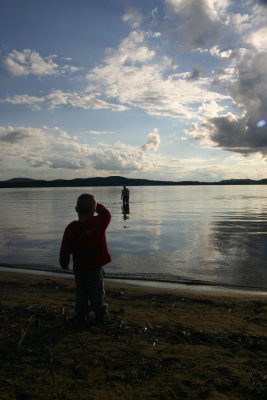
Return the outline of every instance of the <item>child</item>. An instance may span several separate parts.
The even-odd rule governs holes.
[[[84,322],[87,315],[91,309],[95,312],[96,320],[100,322],[105,322],[108,318],[107,304],[104,301],[105,295],[103,277],[103,266],[111,261],[106,240],[106,230],[111,220],[111,214],[102,204],[97,203],[93,195],[89,194],[83,194],[78,197],[77,201],[76,210],[78,214],[78,221],[71,222],[66,228],[64,233],[60,250],[60,265],[64,270],[68,270],[71,253],[73,258],[73,268],[75,277],[76,293],[76,303],[75,308],[76,314],[75,323],[79,324]],[[96,211],[97,215],[93,215]]]

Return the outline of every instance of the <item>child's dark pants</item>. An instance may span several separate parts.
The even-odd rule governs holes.
[[[93,269],[87,271],[75,272],[76,294],[76,304],[75,309],[77,318],[81,319],[85,318],[88,313],[92,310],[95,312],[96,318],[101,318],[107,314],[107,305],[104,301],[105,297],[105,294],[103,278],[103,271],[102,267]]]

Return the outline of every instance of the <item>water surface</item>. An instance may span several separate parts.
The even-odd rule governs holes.
[[[266,267],[267,253],[267,186],[212,186],[130,187],[130,205],[129,214],[122,214],[120,196],[122,187],[67,188],[0,189],[0,264],[33,265],[58,268],[58,253],[63,232],[66,225],[77,217],[74,208],[77,196],[87,191],[92,193],[110,209],[113,217],[107,235],[112,261],[105,269],[108,274],[125,277],[144,278],[151,278],[159,280],[204,282],[256,288],[267,289],[267,271]]]

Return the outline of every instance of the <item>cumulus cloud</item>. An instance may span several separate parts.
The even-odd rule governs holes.
[[[169,20],[174,23],[165,28],[165,34],[171,35],[172,37],[176,37],[179,45],[188,46],[195,48],[203,48],[211,46],[224,36],[227,31],[227,27],[229,23],[228,10],[229,4],[229,0],[216,1],[218,0],[165,0],[166,8]]]
[[[132,31],[129,36],[122,40],[118,49],[118,50],[109,49],[107,53],[108,53],[108,60],[112,63],[121,64],[125,64],[126,62],[143,63],[148,61],[152,59],[155,55],[155,51],[150,49],[144,45],[145,36],[143,32],[139,31]]]
[[[267,77],[266,73],[267,63],[267,52],[247,52],[236,66],[236,70],[235,79],[230,80],[227,87],[233,100],[240,110],[239,114],[228,113],[228,114],[210,118],[203,119],[198,125],[192,125],[189,135],[198,140],[202,141],[207,145],[215,146],[227,150],[244,154],[255,153],[259,152],[265,156],[267,152],[267,114]]]
[[[45,127],[39,128],[8,126],[0,126],[0,139],[1,147],[0,153],[5,157],[14,157],[23,160],[31,167],[41,167],[69,169],[77,170],[86,168],[86,160],[91,150],[88,145],[78,143],[65,132],[57,128],[51,128]],[[58,154],[65,154],[60,158]]]
[[[111,170],[118,173],[133,172],[146,170],[146,171],[155,169],[157,164],[150,155],[151,152],[155,152],[158,148],[160,143],[160,137],[158,129],[156,127],[147,137],[147,143],[140,147],[131,146],[119,141],[114,144],[111,148],[105,146],[105,148],[101,150],[95,150],[89,157],[92,162],[95,169],[109,171]]]
[[[25,75],[35,75],[39,76],[48,75],[55,75],[58,71],[58,66],[53,60],[53,56],[49,56],[43,59],[37,51],[31,51],[30,49],[26,49],[21,52],[14,50],[9,53],[4,61],[4,64],[7,70],[12,74],[16,76]]]
[[[260,51],[267,51],[267,45],[266,41],[267,33],[267,27],[261,27],[259,30],[251,32],[250,33],[246,35],[244,39],[246,43],[250,44],[252,46],[256,49]]]
[[[156,128],[148,135],[146,144],[145,144],[140,148],[145,151],[155,151],[159,148],[160,142],[160,136],[159,132],[157,128]]]
[[[39,53],[33,50],[28,49],[24,49],[23,51],[12,50],[4,59],[3,64],[7,70],[11,75],[18,76],[27,76],[32,75],[40,77],[43,76],[55,76],[59,75],[72,74],[77,72],[81,69],[72,65],[60,65],[55,62],[57,55],[50,55],[46,57],[42,57]]]
[[[252,124],[259,119],[266,119],[267,93],[267,77],[266,73],[267,63],[267,52],[262,52],[258,53],[248,53],[237,66],[238,73],[237,75],[237,79],[229,83],[229,90],[232,97],[235,102],[240,105],[243,106],[247,113],[247,115]]]
[[[224,117],[218,117],[210,120],[211,128],[210,139],[218,146],[224,148],[222,149],[243,153],[261,152],[266,154],[267,150],[267,129],[257,128],[257,125],[251,125],[247,117],[236,118]]]
[[[143,169],[144,165],[141,152],[129,152],[125,153],[124,151],[117,149],[106,149],[104,150],[100,150],[95,152],[94,154],[90,155],[90,160],[94,168],[98,170],[102,170],[113,171],[118,173],[120,172],[124,172],[139,171]]]
[[[129,145],[120,141],[117,142],[112,145],[98,143],[97,146],[90,146],[80,141],[66,132],[56,127],[50,128],[44,126],[40,128],[8,126],[0,126],[0,157],[9,158],[15,157],[16,160],[23,160],[28,167],[36,169],[41,168],[46,170],[59,169],[78,171],[87,171],[89,168],[108,173],[112,171],[115,173],[128,173],[140,171],[153,171],[158,163],[155,163],[151,154],[158,148],[160,140],[158,130],[154,129],[148,136],[146,145],[142,147]]]

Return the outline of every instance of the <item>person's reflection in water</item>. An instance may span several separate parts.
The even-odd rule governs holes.
[[[122,205],[122,209],[123,219],[125,220],[129,219],[130,210],[129,205]]]

